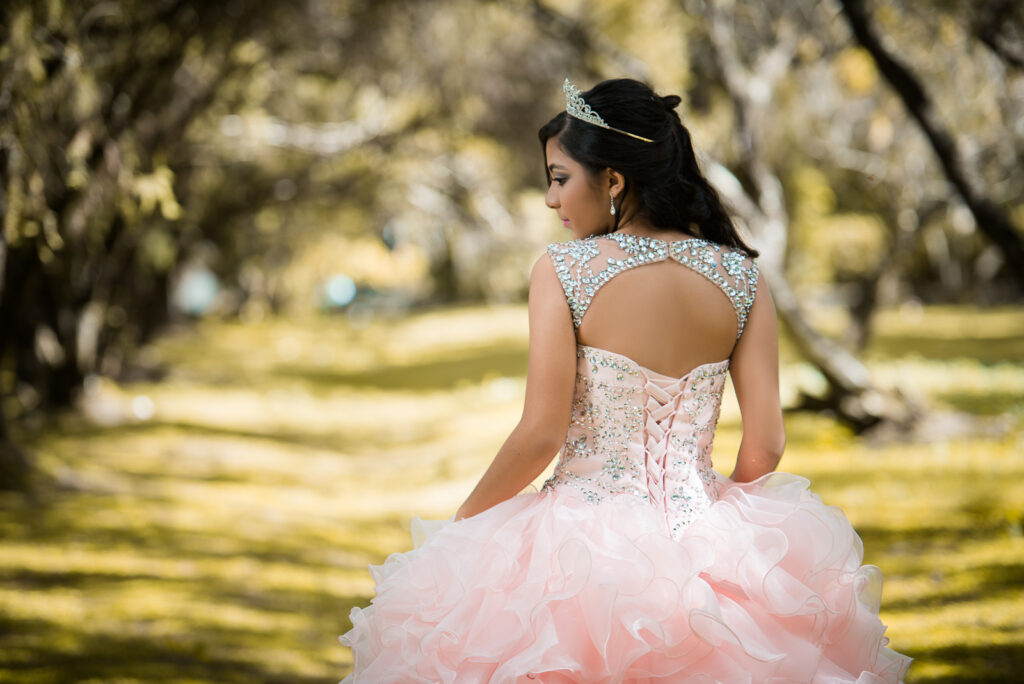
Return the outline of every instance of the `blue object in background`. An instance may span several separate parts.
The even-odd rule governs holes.
[[[206,267],[201,265],[187,267],[180,278],[172,296],[172,303],[181,311],[192,316],[201,316],[211,309],[220,291],[220,284],[215,274]]]
[[[357,289],[355,282],[349,277],[343,274],[337,274],[329,279],[326,286],[326,292],[327,306],[331,308],[341,308],[345,307],[352,302],[356,295]]]

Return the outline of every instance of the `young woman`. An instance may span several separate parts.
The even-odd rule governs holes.
[[[862,542],[839,509],[823,505],[803,477],[773,472],[786,440],[778,390],[777,332],[774,308],[767,289],[758,285],[757,253],[744,243],[697,165],[688,132],[674,111],[681,98],[657,95],[642,82],[609,80],[582,94],[566,79],[566,108],[540,130],[549,185],[547,200],[573,238],[550,246],[532,270],[529,300],[529,367],[523,417],[453,520],[439,524],[415,550],[392,556],[374,571],[378,592],[370,607],[351,611],[352,629],[340,639],[354,650],[355,672],[345,682],[859,682],[899,682],[911,659],[889,649],[878,614],[881,584],[879,568],[862,564]],[[731,375],[742,414],[743,434],[735,470],[728,479],[711,469],[711,448],[727,372]],[[539,493],[518,495],[561,450],[556,470]]]

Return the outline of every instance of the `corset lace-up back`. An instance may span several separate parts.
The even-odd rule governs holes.
[[[667,531],[676,537],[719,497],[710,455],[730,360],[702,364],[678,379],[655,372],[625,356],[600,348],[578,345],[576,385],[567,438],[553,476],[545,483],[544,489],[568,490],[595,504],[612,495],[627,494],[662,511]],[[758,274],[756,263],[743,253],[700,239],[668,242],[634,235],[616,234],[551,245],[547,247],[567,299],[574,325],[578,328],[598,290],[618,274],[643,265],[671,260],[706,277],[728,297],[736,313],[738,337],[741,333],[756,293]]]

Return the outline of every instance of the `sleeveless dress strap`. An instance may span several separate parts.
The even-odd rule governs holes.
[[[670,242],[671,258],[705,276],[726,294],[733,306],[737,317],[737,339],[741,336],[755,298],[759,279],[759,271],[756,260],[743,252],[708,241],[698,239]]]
[[[756,294],[759,273],[756,261],[741,251],[699,238],[668,242],[655,238],[624,234],[611,234],[547,245],[547,250],[563,288],[572,317],[574,327],[578,328],[595,295],[600,288],[618,274],[639,266],[671,259],[702,275],[720,288],[733,305],[737,318],[737,340],[742,333]],[[624,252],[623,256],[602,255],[602,241],[612,241]]]

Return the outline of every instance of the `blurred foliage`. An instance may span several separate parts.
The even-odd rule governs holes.
[[[257,682],[337,681],[351,665],[350,654],[334,638],[348,629],[349,608],[367,603],[374,587],[364,566],[411,547],[410,517],[446,518],[455,510],[519,417],[526,367],[526,309],[517,306],[463,307],[356,326],[336,317],[237,323],[211,321],[143,349],[144,356],[171,369],[163,382],[88,384],[85,417],[62,415],[29,441],[54,485],[36,505],[10,495],[0,497],[0,680],[40,684],[74,681]],[[865,542],[865,561],[880,566],[886,578],[881,612],[894,648],[917,657],[907,682],[1014,682],[1024,662],[1024,462],[1024,364],[996,363],[994,357],[1024,352],[1024,325],[1011,309],[972,313],[961,308],[923,307],[914,315],[896,309],[882,312],[886,332],[866,354],[872,370],[888,381],[913,385],[938,405],[1013,419],[1009,432],[944,439],[940,424],[930,443],[866,446],[825,415],[786,413],[788,444],[781,468],[810,478],[815,492],[843,509]],[[713,451],[718,471],[729,472],[741,438],[739,410],[729,387]],[[782,394],[791,398],[809,370],[783,339]],[[974,360],[988,349],[994,359]]]
[[[278,311],[307,312],[321,307],[323,283],[338,273],[347,275],[378,304],[401,308],[428,301],[513,300],[523,297],[529,265],[544,243],[562,237],[544,206],[536,129],[562,107],[558,83],[566,73],[584,83],[624,73],[645,77],[659,90],[689,95],[684,114],[699,147],[742,173],[733,123],[736,114],[710,53],[702,0],[494,1],[476,0],[299,0],[108,2],[5,2],[0,23],[0,195],[5,219],[0,254],[0,392],[10,418],[71,403],[90,374],[125,374],[134,348],[177,314],[168,305],[179,281],[195,268],[212,270],[221,289],[210,311],[255,320]],[[797,35],[795,60],[775,93],[762,154],[786,184],[792,222],[788,274],[807,301],[857,305],[885,274],[879,306],[907,300],[1009,302],[1020,296],[998,251],[983,239],[948,187],[924,139],[828,4],[725,3],[739,55],[753,60],[776,43]],[[1024,186],[1024,78],[1012,52],[1022,14],[1000,2],[981,8],[967,2],[874,2],[874,19],[929,88],[948,124],[997,201],[1019,216]]]

